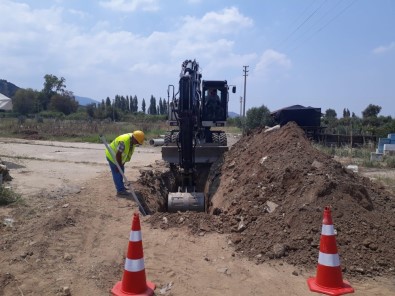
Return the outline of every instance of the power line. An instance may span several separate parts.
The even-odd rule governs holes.
[[[354,0],[351,2],[337,14],[333,17],[326,23],[318,29],[315,31],[305,39],[304,40],[303,42],[304,44],[308,42],[314,35],[318,33],[324,29],[335,20],[339,17],[357,1],[355,0]],[[298,45],[294,46],[296,47],[291,48],[291,51],[296,50],[298,47]]]
[[[298,43],[301,39],[307,35],[311,30],[319,26],[325,18],[327,16],[339,6],[339,4],[340,4],[346,0],[338,0],[334,6],[333,6],[328,10],[316,21],[300,35],[295,40],[294,38],[294,43]],[[294,44],[292,44],[289,46],[284,48],[284,50],[289,49],[294,47]]]
[[[300,24],[281,42],[280,43],[278,47],[280,47],[291,37],[306,23],[317,13],[326,2],[328,0],[324,0],[319,7],[318,7]]]
[[[309,5],[305,7],[305,8],[301,14],[296,18],[295,19],[295,20],[291,22],[291,26],[292,28],[294,24],[298,22],[296,21],[300,21],[298,20],[302,18],[301,17],[311,8],[309,7],[312,7],[314,3],[315,2],[318,0],[314,0],[312,1],[311,1]]]

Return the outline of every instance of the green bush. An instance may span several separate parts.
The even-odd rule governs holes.
[[[85,112],[75,112],[77,113],[72,113],[66,117],[68,121],[69,120],[88,120],[90,119],[87,113]]]
[[[0,186],[0,206],[7,205],[16,202],[19,198],[20,200],[20,196],[11,190],[2,186]]]
[[[395,168],[395,157],[393,156],[386,156],[384,159],[384,161],[387,167],[390,168]]]
[[[39,113],[40,116],[44,118],[46,118],[61,119],[65,118],[65,116],[62,112],[50,111],[43,111]]]
[[[376,161],[367,160],[363,160],[362,165],[363,167],[370,168],[377,168],[381,167],[381,163]]]

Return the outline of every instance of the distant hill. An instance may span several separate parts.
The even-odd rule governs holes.
[[[6,80],[0,79],[0,93],[1,93],[6,96],[10,98],[12,98],[18,89],[21,89],[15,85],[11,83]]]
[[[233,118],[235,118],[241,116],[239,114],[231,111],[228,112],[228,117]]]
[[[93,103],[96,104],[100,103],[99,101],[86,97],[76,96],[75,94],[75,97],[76,101],[80,104],[78,105],[85,106]]]

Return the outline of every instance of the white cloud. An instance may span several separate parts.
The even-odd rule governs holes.
[[[208,12],[201,19],[194,17],[188,16],[183,19],[183,24],[180,32],[187,36],[193,36],[198,39],[209,39],[209,37],[218,36],[218,34],[232,34],[237,32],[243,29],[253,26],[253,20],[241,14],[237,8],[233,7],[229,8],[226,8],[219,12]]]
[[[382,54],[390,51],[395,50],[395,42],[391,42],[389,45],[385,46],[380,46],[374,49],[373,52],[375,54]]]
[[[285,69],[289,69],[292,65],[292,64],[288,57],[284,54],[283,54],[271,49],[267,49],[261,56],[258,62],[255,67],[255,71],[257,72],[261,72],[265,73],[270,69],[268,68],[276,67],[280,67]]]
[[[84,19],[88,17],[89,15],[89,14],[82,11],[81,10],[69,9],[68,11],[70,14],[75,15],[82,19]]]
[[[189,16],[183,18],[178,30],[170,34],[175,41],[170,52],[172,58],[175,59],[178,57],[189,58],[198,58],[201,65],[205,62],[205,69],[212,71],[216,69],[223,69],[243,60],[244,58],[233,53],[235,43],[231,36],[249,27],[253,26],[253,20],[241,14],[236,7],[222,9],[220,12],[208,12],[200,18]],[[234,59],[235,55],[238,58]]]
[[[173,31],[157,31],[144,36],[131,31],[114,29],[111,19],[98,19],[96,23],[89,28],[66,22],[65,13],[73,13],[85,17],[78,11],[71,11],[55,6],[49,9],[34,9],[28,5],[7,1],[0,1],[0,11],[4,12],[4,17],[0,18],[0,37],[3,41],[0,45],[0,55],[8,58],[0,60],[0,68],[5,69],[3,78],[15,83],[23,76],[35,81],[35,85],[20,85],[24,87],[38,88],[42,86],[42,78],[46,73],[66,77],[67,87],[77,95],[90,96],[98,99],[118,93],[123,94],[130,92],[147,97],[152,93],[157,94],[166,89],[168,83],[176,83],[181,63],[186,59],[197,59],[201,66],[205,79],[228,79],[232,77],[229,73],[236,68],[239,77],[243,65],[257,59],[257,55],[253,53],[239,54],[234,52],[234,34],[254,25],[252,19],[244,16],[235,8],[227,8],[220,11],[207,13],[200,18],[190,16],[181,18],[179,26]],[[221,69],[229,69],[225,77],[220,73]],[[94,15],[88,15],[90,19]]]
[[[140,9],[146,11],[154,11],[159,10],[159,3],[158,5],[159,0],[108,0],[106,1],[101,1],[99,2],[102,7],[110,9],[115,11],[128,12],[133,12]]]
[[[163,73],[163,70],[167,68],[167,65],[163,63],[149,64],[151,63],[136,63],[131,66],[129,70],[132,72],[135,72],[139,74],[154,75],[156,75],[160,73]]]

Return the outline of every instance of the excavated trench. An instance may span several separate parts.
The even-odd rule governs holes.
[[[145,206],[144,206],[149,213],[162,212],[168,212],[167,204],[167,200],[169,193],[178,191],[178,185],[181,181],[177,179],[178,174],[176,174],[174,169],[170,169],[170,166],[160,160],[152,170],[140,170],[140,178],[138,179],[136,187],[139,198]],[[197,166],[196,175],[196,192],[203,192],[206,199],[205,203],[207,213],[210,209],[210,200],[219,185],[215,178],[216,174],[214,170],[222,160],[218,160],[217,163],[210,165],[206,164]]]

